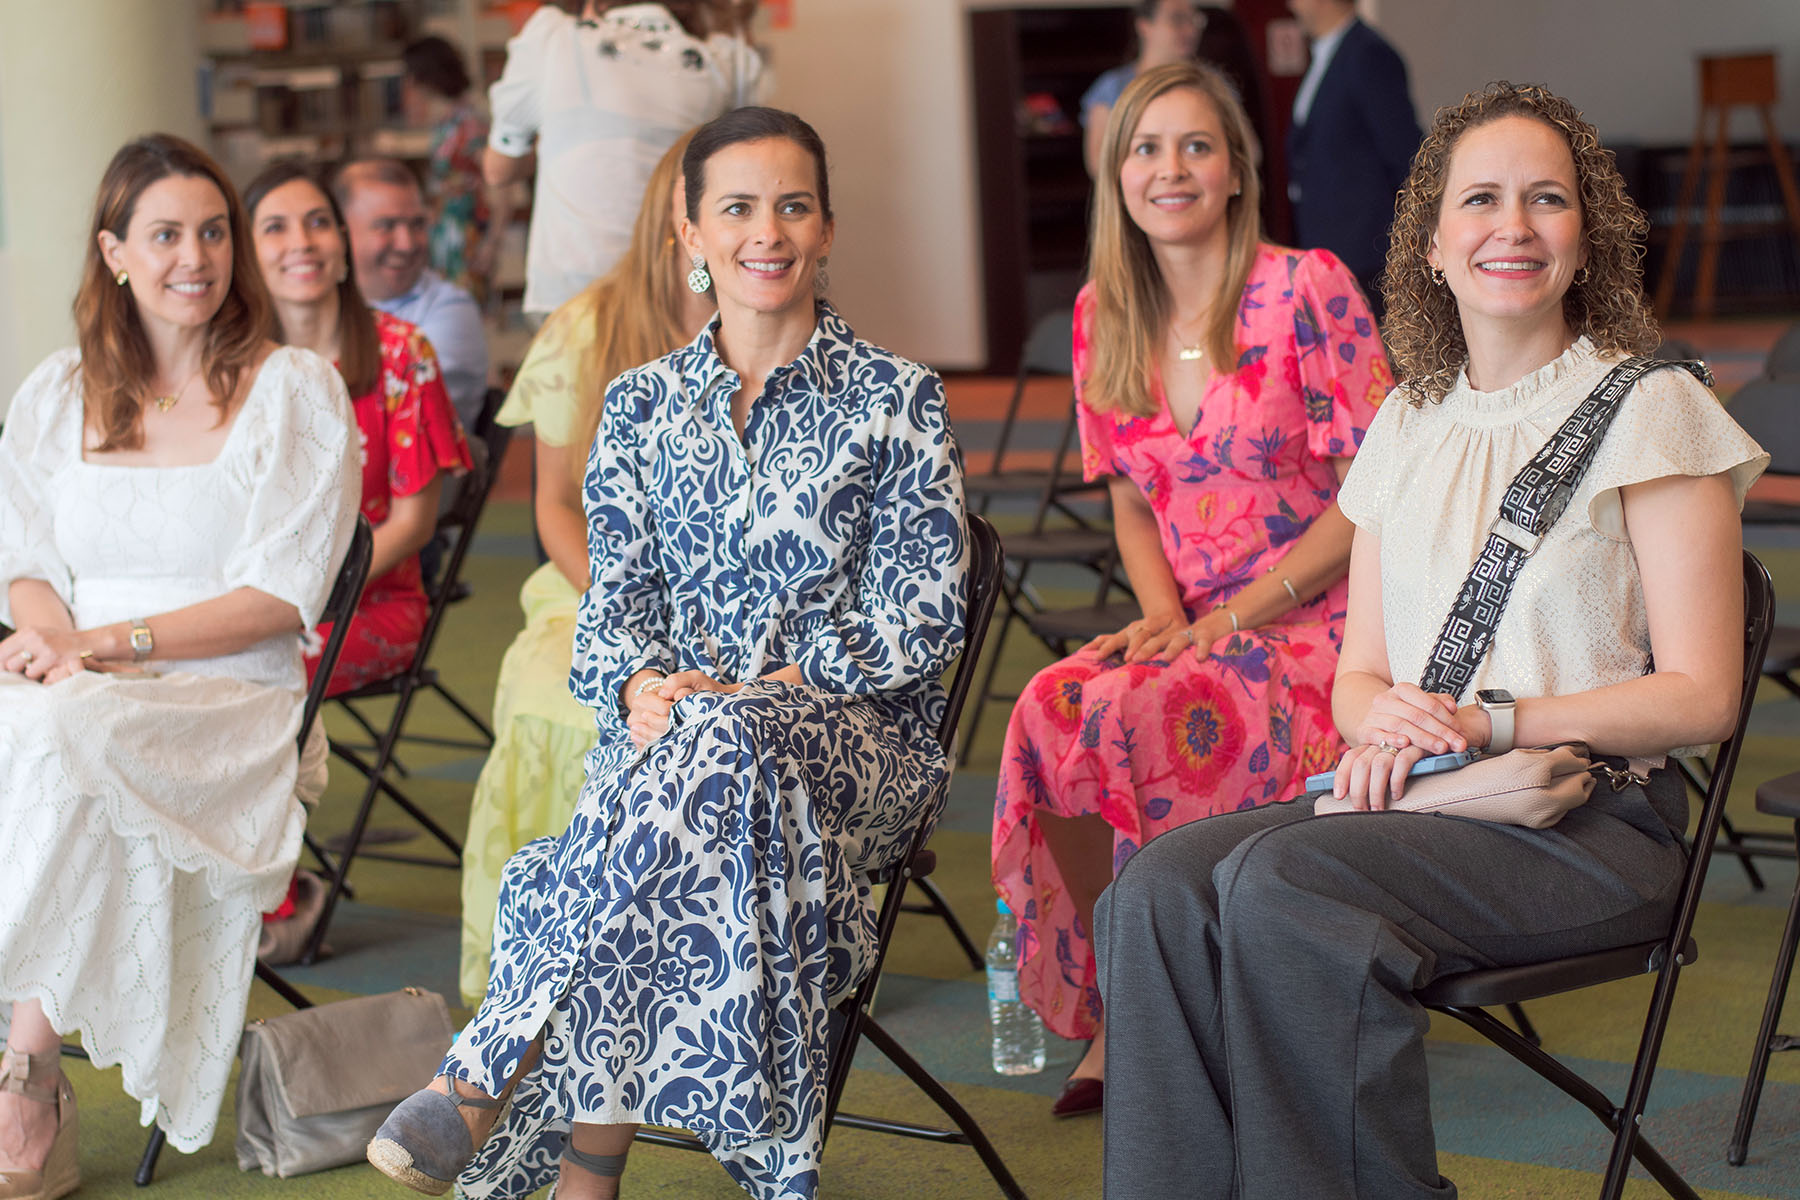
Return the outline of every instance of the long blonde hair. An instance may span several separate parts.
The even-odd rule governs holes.
[[[674,194],[682,156],[693,133],[683,134],[660,159],[648,180],[627,251],[612,270],[587,289],[593,301],[592,336],[581,357],[574,384],[581,402],[574,428],[572,467],[579,479],[585,469],[586,451],[596,437],[605,390],[611,381],[628,369],[653,361],[686,343],[688,336],[682,325],[684,275],[675,244]]]
[[[1158,66],[1135,77],[1113,106],[1102,145],[1091,220],[1089,271],[1094,297],[1088,342],[1092,354],[1083,386],[1084,402],[1097,411],[1120,410],[1146,416],[1158,411],[1149,384],[1169,316],[1170,298],[1148,241],[1125,208],[1119,173],[1144,110],[1161,95],[1180,89],[1193,89],[1211,102],[1223,126],[1229,157],[1242,191],[1227,201],[1228,248],[1225,269],[1217,282],[1204,342],[1216,370],[1233,370],[1237,357],[1235,334],[1238,304],[1261,244],[1258,143],[1231,82],[1215,68],[1191,61]]]

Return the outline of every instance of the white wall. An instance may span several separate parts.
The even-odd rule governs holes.
[[[1775,123],[1789,141],[1800,137],[1800,3],[1791,0],[1453,0],[1363,0],[1371,16],[1407,61],[1416,106],[1425,124],[1436,109],[1495,79],[1540,83],[1574,101],[1609,141],[1685,145],[1692,136],[1698,108],[1697,54],[1773,48],[1778,54],[1781,96]],[[1761,140],[1760,124],[1743,109],[1731,128],[1734,137]]]
[[[946,368],[978,366],[986,356],[980,309],[981,270],[972,127],[972,106],[964,0],[796,0],[792,28],[770,32],[766,39],[776,77],[770,103],[796,112],[817,127],[828,148],[837,234],[829,268],[833,300],[860,336],[899,353]]]
[[[0,405],[6,405],[30,368],[51,351],[74,341],[69,311],[77,284],[94,194],[107,162],[122,143],[144,132],[163,131],[200,138],[196,93],[197,41],[192,4],[161,0],[0,0]]]

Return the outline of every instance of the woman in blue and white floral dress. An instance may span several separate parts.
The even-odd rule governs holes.
[[[859,340],[814,290],[833,234],[823,148],[812,128],[789,113],[741,108],[699,129],[683,159],[688,213],[680,232],[696,267],[689,286],[716,286],[721,315],[686,348],[622,376],[609,387],[585,485],[593,582],[580,607],[571,689],[598,714],[599,741],[587,760],[587,783],[567,832],[522,848],[504,872],[487,996],[431,1086],[405,1101],[370,1145],[370,1161],[403,1184],[436,1194],[455,1181],[468,1197],[523,1197],[557,1178],[561,1200],[611,1196],[638,1122],[684,1127],[697,1133],[745,1190],[760,1198],[814,1196],[823,1125],[828,1011],[865,973],[875,936],[866,872],[894,860],[943,803],[949,767],[933,733],[944,701],[937,679],[961,647],[967,560],[959,466],[937,375]],[[509,1083],[512,1107],[483,1146],[482,1138]]]

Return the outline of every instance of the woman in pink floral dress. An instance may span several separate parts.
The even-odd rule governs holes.
[[[444,480],[462,474],[473,464],[465,438],[449,400],[432,347],[414,325],[368,307],[356,283],[341,214],[332,195],[303,163],[285,162],[270,165],[245,188],[245,200],[258,260],[275,309],[280,341],[318,351],[337,365],[352,396],[359,432],[362,479],[361,511],[374,529],[369,578],[326,693],[333,696],[396,674],[412,660],[430,612],[418,554],[434,532]],[[309,683],[318,658],[306,655]]]
[[[1342,626],[1351,528],[1334,503],[1339,482],[1392,378],[1373,321],[1350,272],[1326,251],[1290,251],[1260,241],[1254,139],[1230,87],[1211,69],[1182,62],[1140,74],[1115,104],[1105,141],[1092,238],[1091,280],[1077,300],[1073,349],[1085,477],[1109,480],[1121,556],[1145,616],[1037,674],[1012,712],[1000,770],[993,840],[993,882],[1020,922],[1021,994],[1058,1035],[1095,1039],[1052,1110],[1067,1116],[1100,1108],[1104,1057],[1103,1023],[1089,932],[1094,902],[1126,860],[1157,834],[1209,815],[1293,797],[1307,774],[1334,766],[1342,748],[1328,709]]]

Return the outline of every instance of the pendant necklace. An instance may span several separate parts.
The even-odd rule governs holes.
[[[1177,357],[1181,361],[1197,361],[1206,358],[1204,343],[1191,346],[1186,343],[1180,334],[1172,317],[1169,323],[1170,333],[1179,348]]]
[[[169,394],[154,397],[153,402],[159,412],[166,413],[177,404],[199,373],[199,368],[196,368],[176,392]]]

